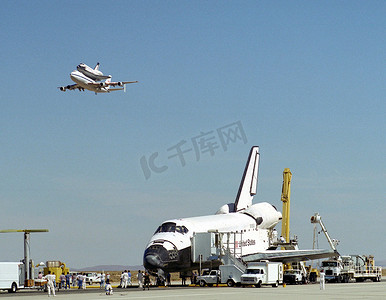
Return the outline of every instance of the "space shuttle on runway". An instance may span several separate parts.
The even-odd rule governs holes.
[[[186,272],[198,269],[200,265],[192,258],[192,243],[194,234],[215,232],[219,233],[242,232],[242,235],[233,235],[233,244],[243,248],[242,255],[234,253],[238,258],[249,262],[262,260],[279,261],[283,262],[300,261],[336,256],[336,252],[328,250],[276,250],[277,246],[273,240],[273,230],[282,218],[282,214],[272,205],[266,202],[251,204],[257,189],[259,162],[260,155],[258,145],[251,148],[235,202],[223,206],[213,215],[167,220],[160,225],[146,246],[143,261],[144,266],[151,274],[156,274],[161,270],[165,272]],[[201,267],[208,267],[212,263],[203,261]],[[223,235],[224,239],[228,237]]]

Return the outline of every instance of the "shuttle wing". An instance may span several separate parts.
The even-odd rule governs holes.
[[[103,80],[108,79],[112,77],[111,75],[100,75],[96,76],[99,77],[96,79],[100,80]]]
[[[256,194],[258,178],[259,160],[259,146],[253,146],[250,151],[249,157],[246,165],[241,183],[238,192],[235,202],[235,211],[239,211],[247,208],[252,205],[252,200],[255,194]]]
[[[255,262],[263,260],[275,261],[284,263],[305,261],[331,257],[336,257],[340,255],[337,251],[329,250],[317,249],[312,250],[267,250],[259,253],[243,256],[243,260],[246,262]]]

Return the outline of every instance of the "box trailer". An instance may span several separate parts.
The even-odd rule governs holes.
[[[24,288],[25,275],[24,268],[24,264],[20,262],[0,262],[0,290],[7,290],[14,293],[17,289]]]
[[[277,287],[278,285],[283,283],[283,267],[282,263],[276,262],[260,262],[254,263],[249,264],[245,272],[241,277],[241,283],[244,288],[247,285],[255,285],[256,287],[260,287],[263,285],[272,285],[272,287]]]

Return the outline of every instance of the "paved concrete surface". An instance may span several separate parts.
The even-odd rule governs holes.
[[[69,299],[73,300],[84,299],[135,299],[139,300],[144,299],[187,299],[191,300],[195,299],[204,300],[229,300],[252,299],[273,299],[277,297],[284,299],[370,299],[386,299],[386,281],[375,283],[369,281],[362,283],[332,284],[326,284],[326,289],[322,291],[319,288],[319,284],[299,285],[287,285],[286,287],[280,286],[277,288],[268,287],[256,288],[252,287],[244,288],[212,287],[204,287],[206,288],[195,287],[150,288],[150,290],[143,291],[136,288],[122,290],[118,288],[114,289],[114,295],[107,296],[102,290],[96,289],[91,289],[84,291],[79,291],[75,290],[58,292],[55,299]],[[48,299],[47,293],[33,291],[25,292],[21,291],[15,294],[0,293],[0,299],[10,299],[19,300],[26,299],[30,300],[37,299]]]

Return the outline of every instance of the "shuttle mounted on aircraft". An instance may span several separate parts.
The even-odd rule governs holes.
[[[96,67],[93,69],[83,63],[82,63],[77,66],[77,70],[75,70],[70,73],[70,77],[76,84],[58,87],[62,91],[78,89],[80,91],[89,90],[95,92],[95,94],[100,93],[108,93],[112,91],[125,90],[125,84],[136,83],[139,81],[127,81],[111,82],[111,75],[105,76],[99,69],[99,63],[97,63]],[[118,86],[122,88],[111,88],[111,87]],[[103,82],[100,81],[105,79],[105,81]]]
[[[81,63],[77,66],[77,70],[82,73],[86,76],[93,80],[98,81],[105,80],[110,78],[113,76],[109,75],[105,76],[99,69],[100,63],[98,62],[95,67],[94,69],[83,63]]]
[[[336,252],[329,250],[276,250],[277,246],[272,240],[274,228],[282,219],[282,214],[272,205],[266,202],[252,204],[252,200],[256,192],[258,179],[259,161],[259,147],[254,145],[251,149],[235,202],[223,206],[213,215],[167,220],[160,225],[146,246],[143,261],[144,266],[150,273],[155,274],[161,272],[186,272],[198,269],[199,265],[192,257],[193,238],[195,234],[216,232],[217,233],[243,233],[239,235],[231,235],[233,244],[243,248],[241,254],[233,253],[238,258],[249,262],[265,260],[285,262],[305,260],[336,256]],[[222,239],[229,239],[229,235],[223,234]]]

